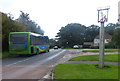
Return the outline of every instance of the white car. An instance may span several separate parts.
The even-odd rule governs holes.
[[[54,46],[54,49],[58,49],[58,46]]]
[[[80,47],[78,45],[74,45],[74,46],[72,47],[76,49]]]

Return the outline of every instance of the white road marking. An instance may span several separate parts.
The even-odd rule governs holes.
[[[18,63],[26,61],[32,59],[30,58],[23,60],[10,64],[5,66],[9,66],[14,65]]]

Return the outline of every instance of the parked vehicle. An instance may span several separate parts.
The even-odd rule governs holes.
[[[54,49],[58,49],[58,46],[54,46]]]
[[[74,45],[73,48],[76,49],[81,48],[77,45]]]

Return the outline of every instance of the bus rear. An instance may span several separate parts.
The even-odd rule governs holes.
[[[9,50],[10,54],[29,54],[29,33],[21,32],[11,32],[9,35]]]

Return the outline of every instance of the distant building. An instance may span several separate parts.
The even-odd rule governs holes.
[[[112,36],[106,33],[105,32],[105,37],[104,35],[105,40],[105,44],[107,44],[111,41],[112,37]],[[99,36],[98,34],[94,39],[94,46],[99,46],[100,41]]]

